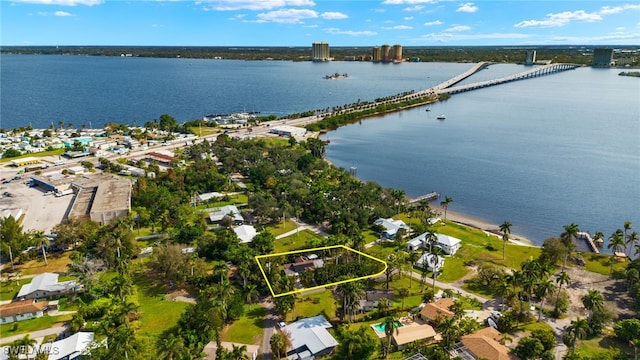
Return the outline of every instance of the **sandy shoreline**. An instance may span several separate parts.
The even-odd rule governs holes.
[[[485,233],[496,236],[501,238],[501,233],[499,227],[499,225],[490,223],[481,219],[447,209],[447,220],[475,228],[485,231]],[[523,236],[512,233],[510,235],[510,242],[518,245],[538,247],[529,239]],[[430,205],[434,210],[440,213],[442,218],[444,219],[444,209],[438,205],[434,204]]]

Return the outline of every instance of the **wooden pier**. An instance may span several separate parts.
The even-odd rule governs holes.
[[[426,194],[409,200],[408,204],[413,204],[418,203],[422,201],[430,201],[437,200],[440,196],[440,194],[436,192],[433,192]]]
[[[586,244],[587,248],[586,248],[580,243],[576,244],[579,251],[582,251],[593,252],[597,254],[601,252],[600,251],[599,249],[595,244],[589,233],[585,232],[578,232],[577,235],[577,240],[581,243]]]

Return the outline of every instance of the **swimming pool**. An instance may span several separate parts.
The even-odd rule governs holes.
[[[372,325],[372,326],[377,333],[381,333],[384,334],[385,332],[385,324],[383,323],[377,323],[379,324]],[[396,326],[396,328],[400,328],[404,326],[401,322],[396,320],[394,322]]]

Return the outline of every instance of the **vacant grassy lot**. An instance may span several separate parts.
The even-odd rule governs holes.
[[[298,232],[285,238],[277,239],[274,244],[274,253],[306,249],[311,248],[310,243],[315,239],[320,239],[322,237],[309,230],[305,229]]]
[[[23,264],[15,266],[15,270],[22,273],[22,275],[35,275],[47,272],[59,273],[68,271],[67,265],[71,262],[69,258],[70,252],[62,252],[64,253],[47,254],[48,265],[45,265],[41,252],[36,258]]]
[[[137,302],[139,305],[139,311],[141,315],[140,324],[140,332],[143,334],[149,334],[158,335],[167,329],[175,325],[185,309],[189,304],[184,302],[165,300],[166,291],[163,286],[154,284],[148,276],[144,273],[137,273],[134,277],[134,283],[136,287]]]
[[[335,318],[336,314],[336,304],[332,292],[328,290],[308,295],[299,295],[296,301],[293,311],[287,315],[287,322],[295,321],[298,318],[305,318],[320,315],[324,315],[329,319]]]
[[[2,282],[2,285],[0,287],[0,301],[13,300],[16,296],[23,285],[31,282],[31,278],[25,278],[17,281],[10,281]]]
[[[297,224],[293,221],[289,219],[288,219],[284,222],[283,226],[283,222],[273,223],[266,226],[266,229],[270,231],[274,236],[278,236],[285,233],[296,229],[297,228]]]
[[[222,341],[235,342],[245,344],[259,344],[262,339],[263,332],[265,311],[260,305],[245,305],[245,315],[225,328],[222,333]]]

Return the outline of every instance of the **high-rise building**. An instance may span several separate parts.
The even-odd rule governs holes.
[[[394,45],[393,46],[393,61],[396,62],[401,62],[403,58],[402,59],[402,54],[403,48],[402,50],[402,45],[396,44]]]
[[[390,59],[390,54],[391,46],[387,44],[385,44],[381,46],[382,57],[381,61],[384,62],[389,62],[391,58]]]
[[[536,61],[536,50],[527,50],[526,55],[525,61],[525,65],[533,65]]]
[[[375,46],[372,50],[372,61],[374,62],[378,62],[382,61],[382,52],[380,47],[379,46]]]
[[[330,56],[329,44],[326,42],[314,42],[312,45],[312,61],[328,61],[332,60]]]
[[[595,48],[592,62],[592,66],[597,67],[605,67],[612,66],[614,62],[613,55],[613,49],[607,48]]]

